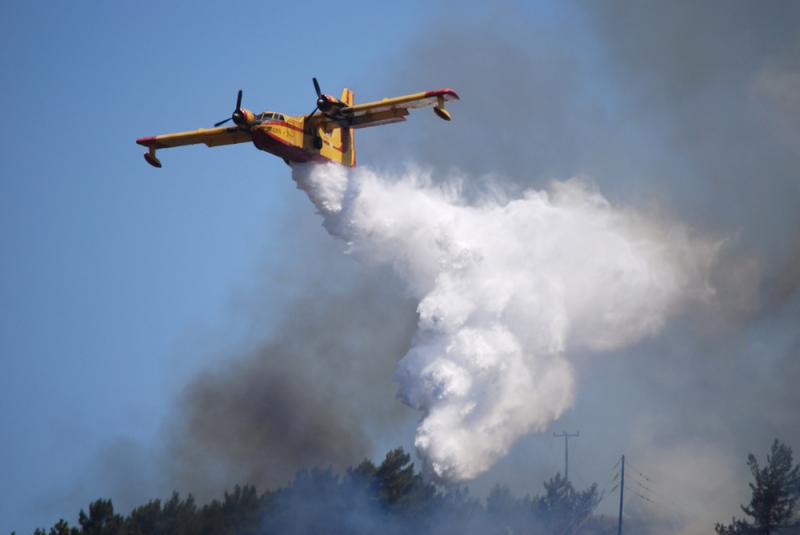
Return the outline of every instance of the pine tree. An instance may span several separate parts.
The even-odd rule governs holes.
[[[583,491],[576,491],[568,480],[558,473],[544,484],[545,494],[534,499],[533,505],[536,516],[546,527],[549,532],[556,533],[574,533],[579,527],[591,514],[602,498],[595,484]]]
[[[776,439],[772,444],[771,451],[767,458],[767,464],[762,469],[753,453],[748,455],[747,464],[752,474],[754,481],[749,484],[753,495],[748,506],[742,505],[741,510],[753,520],[733,519],[730,525],[717,524],[715,528],[718,535],[729,535],[748,534],[769,535],[778,533],[779,529],[799,526],[795,514],[797,502],[800,495],[800,466],[793,464],[792,449]]]
[[[82,509],[79,515],[79,523],[81,527],[81,533],[89,535],[113,535],[120,532],[123,524],[123,518],[114,512],[114,508],[111,500],[99,499],[89,505],[89,513],[87,516]]]
[[[77,528],[71,527],[69,525],[65,520],[61,519],[49,530],[49,535],[78,535],[79,532]]]

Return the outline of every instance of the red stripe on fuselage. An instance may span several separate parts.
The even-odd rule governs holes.
[[[266,121],[260,125],[269,125],[286,126],[286,127],[299,132],[303,132],[303,129],[291,124],[284,121]],[[343,153],[347,151],[346,145],[339,147],[334,146],[332,143],[328,143],[331,148],[335,150]],[[276,137],[272,134],[269,134],[273,137]],[[343,131],[344,136],[344,128]]]
[[[291,162],[304,163],[312,160],[319,161],[334,161],[318,153],[307,151],[290,143],[275,135],[263,129],[255,129],[253,132],[253,142],[256,147],[267,152],[274,154]]]

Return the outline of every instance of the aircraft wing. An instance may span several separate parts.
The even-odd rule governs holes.
[[[403,121],[411,109],[433,106],[440,117],[449,120],[449,115],[444,109],[444,102],[452,100],[457,100],[461,97],[452,89],[447,88],[437,90],[418,93],[358,104],[342,108],[332,116],[327,116],[323,114],[315,115],[311,118],[312,122],[317,122],[319,127],[346,126],[354,128],[361,128]]]
[[[241,130],[238,126],[204,129],[203,128],[193,131],[167,134],[140,138],[135,142],[151,149],[145,155],[145,159],[152,165],[156,167],[162,167],[159,161],[155,156],[156,149],[203,143],[210,147],[247,142],[252,140],[250,132]]]

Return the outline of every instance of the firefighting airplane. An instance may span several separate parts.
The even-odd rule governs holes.
[[[242,90],[238,92],[235,110],[231,117],[215,124],[214,128],[140,138],[136,142],[150,149],[144,156],[145,160],[154,167],[161,168],[161,163],[156,156],[157,149],[203,143],[210,147],[240,143],[252,141],[257,148],[281,157],[288,164],[315,161],[332,161],[352,168],[357,164],[354,141],[354,129],[405,121],[410,109],[432,105],[435,113],[444,120],[450,120],[450,114],[445,108],[445,102],[459,99],[458,94],[450,88],[424,92],[355,105],[352,91],[346,88],[342,92],[341,100],[322,93],[317,78],[312,78],[317,97],[316,108],[307,116],[291,116],[268,111],[257,114],[242,107]],[[221,127],[224,123],[232,120],[235,126]]]

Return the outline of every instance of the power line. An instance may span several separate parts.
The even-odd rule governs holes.
[[[632,467],[629,462],[629,473],[638,487],[649,493],[651,498],[650,502],[672,510],[682,515],[686,515],[681,508],[667,493],[660,489],[654,490],[658,488],[658,482],[654,480],[635,467]],[[641,478],[649,484],[645,485],[641,480],[636,478]]]
[[[637,475],[641,477],[647,481],[651,483],[654,483],[654,481],[635,466],[633,466],[629,461],[628,466],[629,470],[635,475]]]
[[[654,501],[647,497],[634,490],[630,492],[632,492],[638,497],[641,499],[654,505],[657,505]]]

